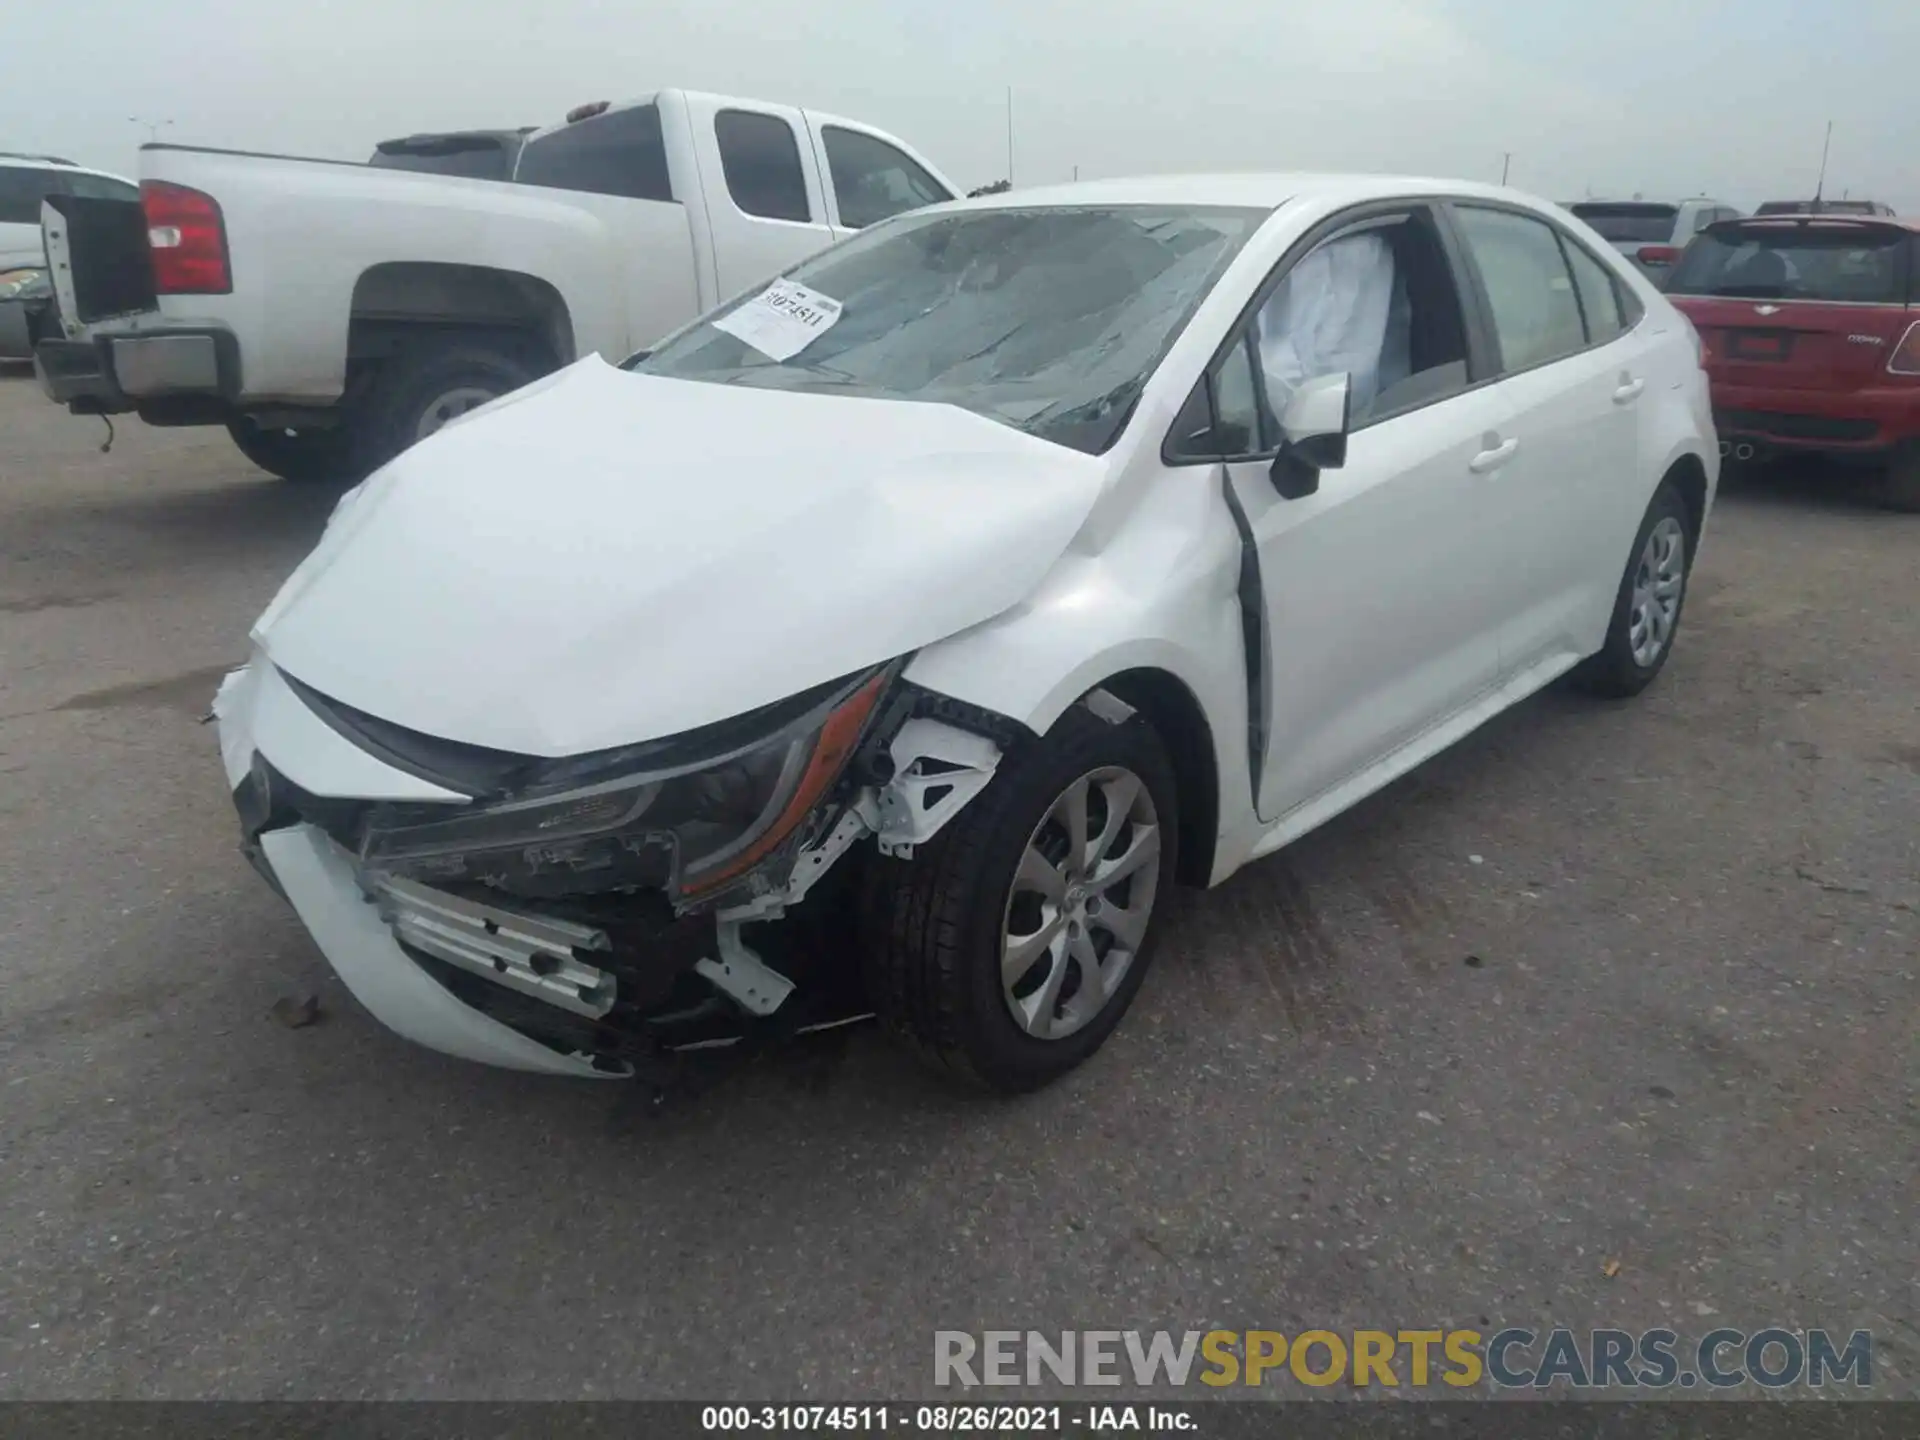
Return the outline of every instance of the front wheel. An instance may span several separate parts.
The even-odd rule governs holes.
[[[1075,705],[1043,738],[1008,756],[989,787],[909,862],[881,859],[870,868],[866,954],[869,994],[882,1017],[936,1068],[985,1088],[1013,1092],[1036,1088],[1078,1065],[1100,1047],[1133,1001],[1150,962],[1157,912],[1174,884],[1177,796],[1171,765],[1156,732],[1138,714],[1116,726]]]
[[[1590,693],[1617,698],[1636,696],[1656,678],[1670,655],[1681,618],[1694,543],[1689,512],[1674,483],[1665,480],[1656,492],[1637,534],[1617,592],[1613,614],[1603,647],[1574,670],[1573,682]]]

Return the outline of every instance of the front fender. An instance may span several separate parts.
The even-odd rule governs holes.
[[[1161,476],[1097,555],[1071,549],[1028,600],[993,619],[919,650],[905,670],[906,679],[926,688],[995,712],[1043,734],[1084,694],[1116,676],[1138,670],[1164,671],[1193,694],[1211,728],[1223,830],[1251,815],[1246,656],[1237,586],[1240,558],[1238,538],[1219,492],[1220,472],[1192,470]]]

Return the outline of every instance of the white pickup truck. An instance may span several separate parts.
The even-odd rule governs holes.
[[[812,111],[672,89],[630,104],[586,106],[524,140],[509,182],[159,143],[142,147],[141,202],[52,196],[42,213],[60,325],[34,352],[45,393],[80,414],[136,413],[154,425],[225,425],[248,458],[284,479],[340,480],[366,472],[455,416],[592,351],[617,361],[846,234],[901,211],[952,198],[958,191],[908,145],[874,128]]]

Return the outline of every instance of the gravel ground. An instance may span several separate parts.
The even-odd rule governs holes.
[[[196,723],[254,616],[318,532],[333,498],[256,473],[218,433],[123,425],[109,456],[100,423],[67,417],[18,374],[0,378],[0,1397],[815,1397],[927,1394],[935,1328],[1394,1328],[1811,1326],[1874,1331],[1877,1393],[1915,1395],[1920,1374],[1920,1010],[1920,520],[1877,513],[1820,472],[1757,479],[1723,495],[1672,666],[1642,700],[1610,707],[1555,691],[1531,701],[1287,852],[1179,905],[1136,1009],[1097,1060],[1050,1091],[1007,1104],[954,1096],[870,1033],[760,1067],[654,1121],[632,1087],[538,1080],[448,1061],[388,1036],[354,1005],[287,911],[241,861],[211,731]],[[268,1018],[277,998],[317,993],[322,1022],[293,1031]]]

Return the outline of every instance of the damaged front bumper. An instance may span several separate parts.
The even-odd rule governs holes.
[[[688,893],[676,849],[662,870],[656,836],[635,829],[573,838],[572,847],[534,838],[472,851],[417,846],[401,860],[384,850],[402,830],[481,835],[500,814],[562,815],[570,824],[585,813],[573,793],[481,805],[387,732],[362,733],[259,656],[224,682],[213,707],[248,858],[294,909],[344,983],[385,1026],[434,1050],[493,1065],[552,1074],[624,1077],[657,1056],[843,1023],[860,1009],[845,946],[809,956],[783,923],[859,840],[900,856],[929,839],[990,780],[1009,734],[995,716],[969,730],[895,681],[896,667],[875,673],[876,693],[825,761],[832,723],[800,760],[807,772],[791,787],[784,833],[746,834],[730,853],[746,859],[704,896]],[[420,811],[447,816],[463,829],[418,824]],[[604,782],[584,794],[629,793]]]

